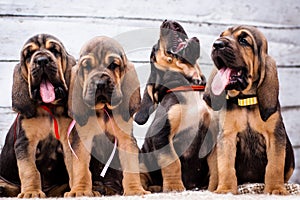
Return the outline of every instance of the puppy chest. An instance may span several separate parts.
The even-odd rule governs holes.
[[[263,121],[261,118],[258,106],[254,106],[256,107],[239,107],[232,110],[227,111],[223,112],[220,116],[220,126],[223,130],[224,133],[229,133],[229,134],[233,133],[237,134],[238,133],[246,133],[255,132],[263,135],[267,138],[271,130],[275,130],[278,118],[277,113],[273,114],[267,121]]]
[[[184,101],[183,101],[178,104],[172,106],[168,112],[168,117],[170,121],[171,125],[176,125],[177,128],[178,126],[178,131],[179,131],[190,128],[191,127],[198,127],[201,122],[203,122],[208,115],[208,112],[206,107],[204,101],[201,100],[200,97],[199,93],[191,92],[191,94],[185,94],[185,96]]]

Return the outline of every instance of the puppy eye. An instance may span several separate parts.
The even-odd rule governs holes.
[[[82,65],[83,69],[89,72],[90,70],[91,72],[92,68],[89,62],[83,62]]]
[[[113,71],[117,68],[119,67],[119,65],[113,62],[107,67],[107,68]]]
[[[56,58],[59,54],[60,56],[60,53],[58,49],[54,47],[50,48],[49,51],[53,53]]]
[[[25,50],[24,57],[26,60],[28,59],[31,59],[31,57],[34,53],[34,51],[28,50],[26,52]]]
[[[84,69],[88,71],[91,71],[92,68],[91,65],[87,64],[89,65],[84,66]]]
[[[241,37],[239,39],[239,43],[244,46],[251,46],[247,40],[245,39],[247,38]]]

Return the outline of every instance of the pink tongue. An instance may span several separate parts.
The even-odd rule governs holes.
[[[212,92],[216,95],[220,95],[224,90],[227,85],[228,85],[230,77],[231,69],[229,68],[225,68],[227,69],[221,68],[217,73],[212,82]]]
[[[54,101],[55,99],[55,95],[54,86],[47,80],[43,80],[40,85],[40,94],[42,98],[42,101],[45,103],[49,103]]]

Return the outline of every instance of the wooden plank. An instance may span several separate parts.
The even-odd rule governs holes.
[[[0,29],[0,42],[2,47],[0,50],[1,60],[18,60],[19,58],[20,50],[28,38],[38,33],[48,33],[57,36],[64,44],[71,54],[77,57],[81,47],[88,40],[98,35],[104,35],[117,38],[121,44],[127,43],[133,46],[140,45],[144,48],[151,49],[152,45],[157,41],[159,28],[161,21],[136,21],[101,19],[91,20],[79,20],[75,18],[69,19],[46,19],[48,20],[31,18],[0,18],[0,22],[5,29]],[[287,66],[287,65],[300,66],[300,57],[298,56],[300,51],[300,45],[284,42],[275,42],[269,41],[269,52],[275,59],[278,65]],[[183,24],[189,36],[197,36],[201,42],[201,57],[200,62],[208,64],[211,63],[210,54],[212,45],[214,41],[220,33],[221,30],[214,34],[209,35],[201,32],[199,26],[194,24]],[[150,53],[145,51],[145,54],[140,54],[132,59],[137,59],[147,61]],[[295,34],[300,35],[300,32],[290,31],[288,35]],[[135,40],[140,39],[138,44]],[[281,31],[272,31],[278,33]]]
[[[257,0],[247,3],[239,1],[230,1],[226,4],[221,0],[196,2],[198,1],[191,1],[187,3],[182,0],[178,1],[167,0],[158,2],[144,1],[135,0],[124,3],[119,0],[115,0],[108,2],[99,2],[94,0],[84,4],[76,3],[70,0],[61,1],[57,0],[49,2],[45,2],[41,3],[36,0],[28,2],[17,0],[12,4],[10,1],[1,3],[0,15],[4,17],[12,16],[17,18],[28,17],[51,20],[60,19],[68,20],[73,18],[78,20],[95,21],[102,19],[107,19],[111,21],[123,20],[130,21],[141,20],[141,24],[145,21],[161,21],[167,18],[177,20],[185,24],[192,24],[198,27],[200,33],[205,34],[219,35],[219,33],[229,26],[240,24],[245,24],[254,25],[260,27],[270,40],[277,42],[284,40],[288,43],[300,45],[299,30],[299,25],[298,20],[300,16],[300,12],[297,6],[294,6],[297,0],[289,0],[286,2],[261,1]]]
[[[16,63],[15,62],[9,63],[11,62],[5,62],[7,63],[0,62],[0,92],[1,90],[0,96],[1,94],[0,103],[0,108],[3,107],[10,107],[11,105],[11,92],[13,80],[13,69]]]
[[[254,0],[248,3],[240,0],[225,2],[221,0],[209,1],[191,1],[187,2],[183,0],[170,0],[153,2],[149,1],[132,0],[125,3],[119,0],[104,1],[90,0],[87,2],[81,3],[70,0],[59,0],[45,1],[41,2],[37,0],[26,1],[16,0],[12,2],[10,1],[2,1],[1,4],[0,14],[22,14],[35,15],[74,16],[93,16],[112,17],[151,18],[149,19],[158,18],[163,19],[166,17],[170,18],[187,19],[191,21],[214,21],[219,23],[224,22],[231,23],[232,18],[239,21],[253,21],[272,24],[289,25],[298,25],[299,7],[295,6],[298,2],[297,0],[287,0],[283,2],[266,1]]]

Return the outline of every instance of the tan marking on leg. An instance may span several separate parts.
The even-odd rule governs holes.
[[[179,159],[178,156],[175,162],[173,158],[172,161],[169,165],[162,167],[161,172],[162,172],[163,182],[163,192],[178,191],[183,191],[185,188],[182,181],[181,164]],[[167,160],[171,159],[168,157],[162,156],[161,157],[158,161],[160,163],[165,162],[160,160]]]
[[[237,133],[242,131],[246,129],[247,125],[247,114],[245,110],[239,109],[235,109],[232,111],[224,111],[220,117],[221,134],[217,144],[217,155],[218,177],[218,185],[216,193],[228,193],[237,194],[237,180],[235,167],[236,151],[237,137]]]
[[[168,117],[170,124],[171,128],[171,132],[168,139],[169,139],[169,143],[170,149],[169,155],[160,155],[160,158],[158,158],[158,163],[161,168],[163,180],[163,190],[164,192],[173,191],[182,191],[185,189],[182,180],[181,164],[178,156],[174,148],[173,141],[174,136],[178,133],[178,130],[181,124],[182,116],[182,108],[180,104],[172,106],[172,107],[168,112]]]
[[[110,118],[106,125],[107,131],[116,137],[118,141],[119,156],[121,165],[123,172],[123,179],[122,183],[124,191],[124,195],[141,195],[151,193],[144,190],[141,183],[139,171],[139,163],[138,156],[139,152],[138,147],[134,138],[132,134],[132,125],[133,121],[131,118],[128,122],[124,122],[120,116],[114,116],[117,120]]]
[[[49,117],[35,117],[37,118],[25,119],[22,122],[22,127],[24,130],[29,143],[28,148],[28,157],[21,160],[17,159],[17,163],[21,182],[21,193],[17,196],[21,198],[40,197],[46,197],[43,191],[42,193],[40,173],[37,169],[35,162],[35,158],[37,145],[39,141],[45,138],[49,135],[51,129],[50,125],[50,121]]]
[[[265,186],[264,193],[271,194],[287,195],[288,193],[284,185],[284,176],[285,154],[285,145],[283,145],[279,147],[275,140],[274,134],[273,131],[270,135],[269,140],[267,144],[267,153],[268,163],[266,167],[265,178]]]
[[[209,174],[210,174],[208,190],[211,192],[215,191],[217,189],[218,183],[218,173],[217,156],[217,152],[216,147],[215,150],[214,148],[208,157],[207,160],[209,168]]]
[[[62,144],[64,153],[64,159],[65,165],[67,169],[68,173],[69,177],[69,183],[70,187],[72,186],[73,178],[73,173],[70,173],[68,172],[72,172],[73,169],[72,164],[73,162],[72,157],[74,156],[69,146],[68,141],[67,134],[68,128],[72,120],[73,119],[62,117],[61,116],[58,120],[59,124],[59,128],[60,140]],[[72,131],[70,134],[70,143],[71,143],[73,135],[75,134],[75,129],[74,127]]]
[[[78,160],[72,153],[72,162],[68,172],[70,177],[72,177],[72,182],[70,182],[71,191],[64,194],[65,197],[96,196],[100,196],[100,193],[92,190],[92,182],[91,173],[89,169],[90,159],[90,152],[92,148],[92,141],[95,134],[100,133],[101,128],[99,126],[98,121],[96,117],[90,117],[86,125],[82,127],[76,124],[76,129],[78,132],[80,139],[77,144],[75,152],[78,158]]]
[[[237,180],[235,168],[236,148],[236,137],[237,137],[236,133],[229,132],[223,132],[223,135],[217,145],[217,153],[218,175],[218,186],[216,191],[214,192],[219,193],[228,193],[237,194]]]
[[[249,117],[250,125],[256,129],[257,131],[263,135],[266,141],[268,163],[267,163],[265,175],[265,188],[264,192],[271,194],[279,194],[284,195],[288,194],[288,193],[284,185],[284,173],[285,157],[286,151],[285,153],[286,142],[280,141],[276,141],[275,135],[276,127],[278,121],[281,117],[279,111],[270,116],[268,120],[265,122],[260,118],[256,117],[260,115],[258,107],[255,111],[253,111]]]

